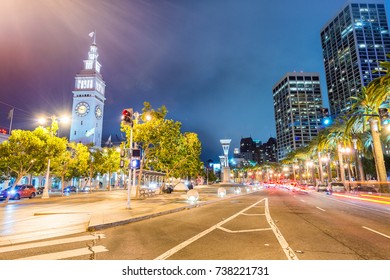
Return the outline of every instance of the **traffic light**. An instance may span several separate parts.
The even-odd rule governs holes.
[[[138,160],[141,156],[141,152],[140,149],[132,149],[132,157],[134,158],[138,158]]]
[[[133,123],[133,109],[131,108],[127,108],[129,109],[124,109],[122,112],[122,117],[121,117],[123,122],[128,125],[132,125]]]
[[[322,120],[323,125],[326,126],[330,125],[332,122],[332,120],[330,116],[329,115],[329,109],[327,108],[321,108]]]
[[[138,159],[132,159],[131,162],[131,169],[139,169],[140,167],[140,160]]]
[[[390,124],[390,116],[387,108],[379,108],[378,110],[380,119],[382,124],[382,125],[386,125]]]

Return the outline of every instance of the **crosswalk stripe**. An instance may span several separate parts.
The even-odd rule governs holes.
[[[99,245],[100,246],[95,246],[91,247],[91,250],[87,248],[76,249],[53,253],[39,255],[28,257],[17,259],[18,260],[57,260],[69,258],[84,255],[88,255],[94,253],[98,253],[105,252],[109,251],[103,246]]]
[[[76,234],[84,232],[85,234],[86,229],[85,225],[77,225],[73,226],[69,226],[65,228],[58,228],[48,229],[43,232],[42,231],[38,231],[26,233],[22,233],[1,237],[0,238],[0,246],[10,245],[19,243],[30,242],[45,239],[63,236],[66,235]]]
[[[105,234],[95,234],[97,235],[92,235],[76,237],[66,238],[55,240],[38,242],[25,244],[15,245],[4,247],[0,247],[0,253],[2,253],[20,250],[36,248],[47,246],[57,245],[62,244],[76,242],[92,240],[105,238]]]

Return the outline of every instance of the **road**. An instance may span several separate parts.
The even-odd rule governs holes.
[[[388,203],[377,204],[371,201],[359,200],[346,197],[314,192],[310,193],[292,192],[285,189],[273,188],[255,192],[250,194],[216,202],[196,208],[137,222],[105,229],[90,233],[74,234],[41,241],[24,243],[17,245],[0,247],[0,259],[59,259],[144,260],[166,259],[177,260],[334,260],[390,260],[390,208]]]

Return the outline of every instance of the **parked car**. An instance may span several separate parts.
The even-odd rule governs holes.
[[[175,189],[174,188],[172,185],[168,184],[166,184],[163,189],[164,194],[165,193],[169,193],[167,194],[171,193],[173,193],[171,192]]]
[[[84,192],[93,192],[91,191],[95,190],[95,188],[91,186],[83,186],[85,187],[81,188],[81,191]]]
[[[17,185],[13,187],[10,187],[2,191],[0,195],[0,199],[6,199],[8,195],[11,199],[18,200],[21,198],[30,198],[30,199],[35,197],[37,193],[37,191],[34,186],[30,185]]]
[[[276,187],[276,183],[271,181],[270,182],[266,182],[265,185],[267,188],[275,188]]]
[[[353,193],[357,194],[361,193],[365,193],[370,194],[377,193],[377,191],[374,187],[370,186],[359,186],[352,189],[352,190]]]
[[[306,188],[307,186],[307,190],[315,190],[315,185],[312,183],[308,183],[310,184],[307,184]]]
[[[37,193],[38,195],[42,194],[45,187],[37,187],[36,190],[37,188]]]
[[[64,193],[69,192],[76,192],[78,191],[76,186],[69,186],[65,187],[63,191]]]
[[[325,184],[318,184],[316,187],[316,191],[319,192],[323,192],[327,191],[327,185]]]
[[[298,190],[296,191],[307,191],[308,189],[308,185],[306,184],[298,184],[296,189]]]
[[[335,192],[338,193],[342,193],[346,192],[346,189],[343,183],[341,182],[332,182],[328,184],[328,191],[331,193]]]

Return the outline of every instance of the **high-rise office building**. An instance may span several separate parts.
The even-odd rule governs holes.
[[[350,108],[352,103],[351,96],[356,96],[361,90],[362,86],[367,86],[369,82],[383,74],[379,72],[379,61],[390,60],[385,56],[390,53],[390,37],[384,2],[381,0],[349,0],[344,6],[321,30],[321,38],[330,110],[331,114],[336,115],[347,112]]]
[[[240,152],[241,156],[247,160],[254,160],[254,157],[256,145],[252,138],[250,137],[246,137],[248,138],[241,138],[240,143]]]
[[[297,72],[288,72],[278,81],[273,88],[274,111],[276,127],[278,159],[279,161],[285,158],[287,154],[300,147],[307,146],[312,139],[318,135],[318,130],[322,119],[319,113],[322,106],[322,100],[319,73]]]

